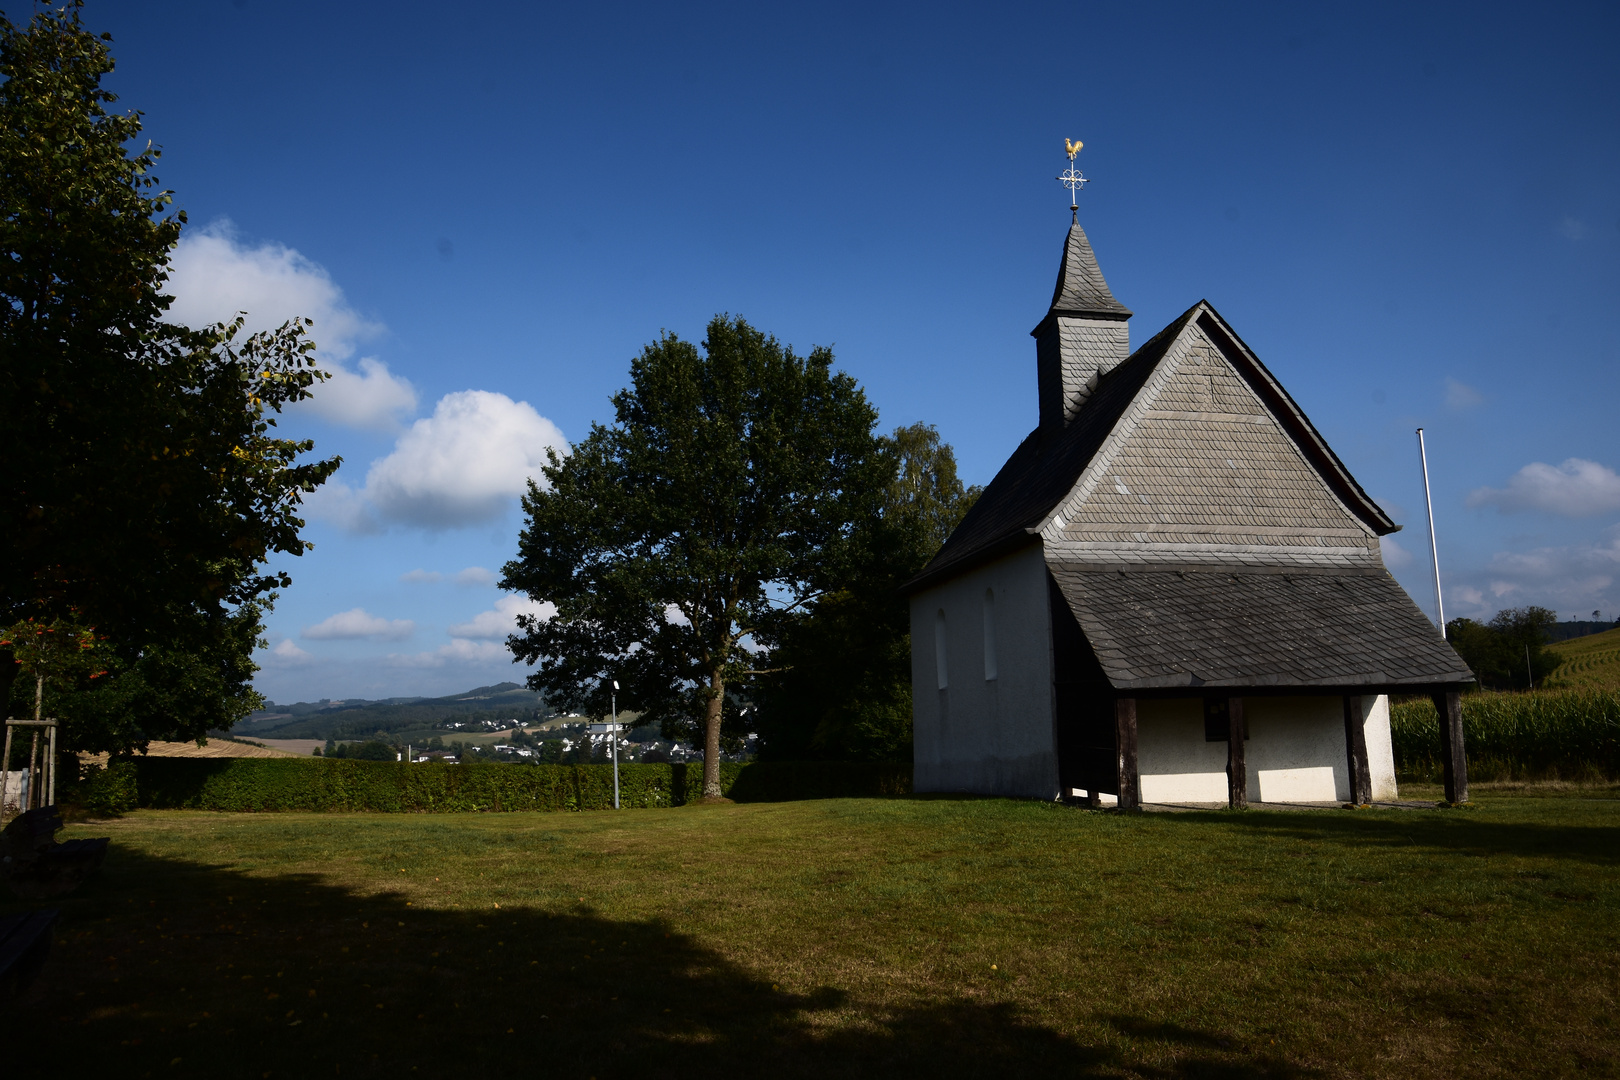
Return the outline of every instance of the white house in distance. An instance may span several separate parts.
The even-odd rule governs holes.
[[[1379,538],[1398,528],[1361,488],[1279,383],[1210,305],[1201,301],[1131,354],[1128,310],[1112,296],[1077,218],[1069,231],[1051,309],[1035,330],[1040,419],[926,569],[910,583],[916,789],[1119,803],[1231,802],[1371,802],[1396,796],[1387,694],[1432,693],[1438,704],[1448,800],[1467,799],[1458,691],[1474,676],[1383,566]]]

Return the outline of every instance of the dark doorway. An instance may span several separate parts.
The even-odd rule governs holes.
[[[1055,735],[1061,796],[1068,799],[1074,789],[1118,796],[1114,709],[1114,693],[1057,584],[1048,576],[1052,639]]]

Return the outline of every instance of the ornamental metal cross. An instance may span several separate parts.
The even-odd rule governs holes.
[[[1069,162],[1068,168],[1056,178],[1071,191],[1071,210],[1077,217],[1077,207],[1076,194],[1088,180],[1076,167],[1075,160],[1083,145],[1080,141],[1071,141],[1065,137],[1065,148]]]

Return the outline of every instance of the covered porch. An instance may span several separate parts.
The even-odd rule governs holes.
[[[1163,695],[1099,697],[1068,725],[1070,738],[1059,740],[1060,795],[1066,800],[1132,811],[1148,804],[1249,806],[1251,801],[1272,804],[1373,804],[1398,798],[1390,736],[1387,688],[1368,687],[1352,692],[1300,694],[1265,691],[1192,697]],[[1467,801],[1467,770],[1458,691],[1451,686],[1431,689],[1440,717],[1440,749],[1447,802]]]

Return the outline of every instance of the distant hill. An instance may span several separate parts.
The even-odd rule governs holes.
[[[551,715],[542,695],[515,683],[505,682],[439,698],[405,697],[376,700],[353,699],[274,705],[250,715],[232,729],[234,735],[280,738],[349,739],[381,735],[390,737],[432,730],[442,720],[542,720]]]
[[[1548,646],[1549,650],[1563,660],[1550,679],[1558,685],[1581,689],[1620,689],[1620,627],[1602,632],[1557,642]]]

